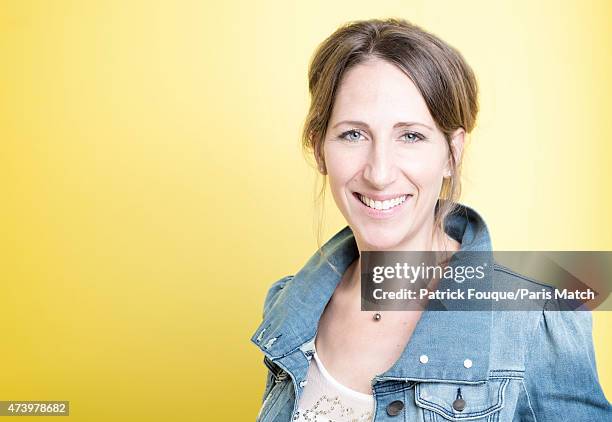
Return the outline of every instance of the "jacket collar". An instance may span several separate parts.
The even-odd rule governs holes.
[[[299,366],[301,371],[308,365],[295,360],[296,350],[312,346],[320,318],[335,289],[347,267],[358,257],[359,253],[352,230],[347,225],[329,240],[322,248],[323,252],[337,269],[337,274],[326,260],[321,258],[317,251],[306,264],[280,291],[251,340],[271,360],[280,360],[291,355],[285,362]],[[458,380],[470,382],[484,381],[488,378],[491,334],[491,311],[431,311],[428,306],[421,316],[409,341],[400,357],[391,368],[376,377],[380,380],[389,379],[416,380]],[[460,251],[492,251],[489,232],[482,217],[470,207],[459,204],[457,210],[446,219],[445,231],[462,245]],[[428,361],[424,364],[420,362],[421,355],[427,355]],[[464,364],[468,358],[473,364],[468,369]],[[444,288],[442,279],[439,288]]]

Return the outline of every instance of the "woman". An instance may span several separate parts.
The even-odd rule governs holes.
[[[339,28],[317,50],[308,73],[312,102],[304,130],[304,146],[313,153],[321,174],[328,176],[334,200],[349,224],[321,248],[297,274],[280,279],[271,286],[265,298],[263,320],[251,339],[262,351],[269,371],[258,421],[460,421],[612,421],[612,409],[598,383],[591,337],[591,315],[587,312],[522,312],[518,313],[405,311],[401,312],[361,312],[360,267],[361,251],[491,251],[489,232],[481,216],[471,208],[458,204],[460,167],[465,137],[474,127],[478,109],[476,77],[459,52],[435,36],[402,19],[357,21]],[[498,268],[496,276],[513,283],[530,283],[517,274]]]

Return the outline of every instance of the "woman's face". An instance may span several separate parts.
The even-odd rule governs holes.
[[[423,250],[431,245],[435,205],[438,199],[444,177],[449,175],[452,170],[448,146],[443,134],[436,126],[423,98],[409,77],[394,65],[378,58],[355,66],[345,73],[338,90],[324,141],[323,152],[331,190],[335,201],[354,233],[360,250]],[[462,148],[464,131],[460,128],[453,136],[453,146],[458,159]]]

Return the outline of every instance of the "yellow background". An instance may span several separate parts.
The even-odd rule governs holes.
[[[348,19],[395,16],[409,19],[442,37],[462,52],[480,79],[482,113],[468,149],[462,201],[482,213],[490,228],[496,250],[612,250],[611,89],[611,11],[608,2],[558,1],[310,1],[46,1],[4,0],[0,9],[0,169],[1,175],[0,400],[71,400],[71,419],[83,421],[140,420],[154,421],[253,420],[259,407],[266,370],[260,353],[248,340],[260,321],[264,295],[272,281],[298,270],[314,252],[313,205],[314,173],[300,154],[299,133],[308,105],[306,79],[307,63],[317,44]],[[608,399],[612,396],[611,313],[594,312],[594,337],[600,378]],[[345,225],[328,195],[324,240]]]

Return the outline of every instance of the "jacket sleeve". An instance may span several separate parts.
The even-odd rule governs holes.
[[[591,421],[612,422],[612,407],[606,398],[600,385],[597,372],[592,337],[592,315],[590,311],[553,310],[558,308],[555,301],[548,301],[542,312],[526,356],[524,384],[530,408],[530,412],[536,422],[554,422],[561,421],[584,422]]]

